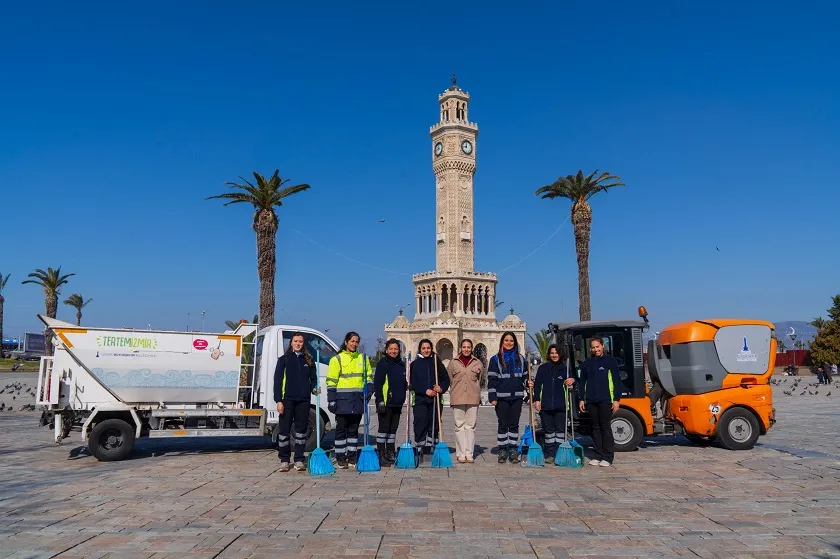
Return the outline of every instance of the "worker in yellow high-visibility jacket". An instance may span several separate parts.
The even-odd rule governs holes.
[[[348,332],[338,354],[330,360],[326,379],[328,402],[328,408],[336,417],[335,444],[336,466],[340,469],[347,469],[349,464],[355,467],[357,459],[357,449],[365,444],[359,445],[359,428],[365,408],[374,392],[373,387],[374,372],[368,357],[357,352],[361,336],[355,332]],[[367,383],[367,401],[364,396]]]

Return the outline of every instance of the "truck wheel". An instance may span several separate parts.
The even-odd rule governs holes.
[[[311,452],[316,448],[317,440],[315,430],[316,422],[316,418],[315,414],[317,413],[316,409],[310,407],[307,434],[307,439],[306,452]],[[321,438],[323,439],[325,432],[325,422],[322,417],[321,426]]]
[[[96,424],[88,437],[88,447],[92,455],[100,461],[119,461],[125,459],[133,449],[135,438],[135,428],[124,420],[112,418]]]
[[[611,425],[616,451],[621,452],[633,451],[638,447],[642,440],[644,434],[641,422],[637,416],[633,412],[621,408],[612,416]]]
[[[760,434],[757,420],[750,411],[739,407],[735,407],[727,410],[722,414],[717,426],[717,437],[725,448],[732,450],[748,450],[752,448],[757,441]]]

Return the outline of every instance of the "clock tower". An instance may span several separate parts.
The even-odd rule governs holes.
[[[479,126],[468,120],[468,110],[470,95],[459,88],[453,75],[452,85],[438,97],[440,120],[430,128],[432,155],[432,165],[436,181],[436,271],[459,275],[474,270],[474,235],[473,182],[476,166],[476,141]]]
[[[526,324],[513,314],[513,308],[503,320],[496,319],[496,288],[498,281],[496,273],[475,271],[474,228],[474,177],[476,166],[478,126],[468,120],[470,95],[459,87],[453,75],[451,86],[438,96],[439,119],[430,129],[432,167],[435,179],[435,246],[436,270],[416,274],[411,278],[414,285],[414,319],[404,316],[401,306],[398,317],[384,327],[387,336],[402,342],[404,351],[416,355],[419,341],[426,338],[432,341],[436,352],[445,364],[459,353],[460,341],[467,337],[474,342],[474,353],[487,367],[488,357],[498,351],[501,335],[508,331],[513,333],[524,351]],[[482,378],[482,387],[486,386],[486,372]]]

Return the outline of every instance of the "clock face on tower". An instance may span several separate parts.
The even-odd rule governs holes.
[[[434,152],[436,156],[440,156],[443,150],[443,146],[441,142],[437,142],[434,147]]]
[[[461,144],[461,148],[464,153],[468,155],[472,152],[473,147],[470,141],[468,140],[463,140]]]

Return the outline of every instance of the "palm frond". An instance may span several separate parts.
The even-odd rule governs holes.
[[[4,277],[2,273],[0,273],[0,293],[2,293],[2,291],[5,287],[9,279],[11,274],[8,274]]]

